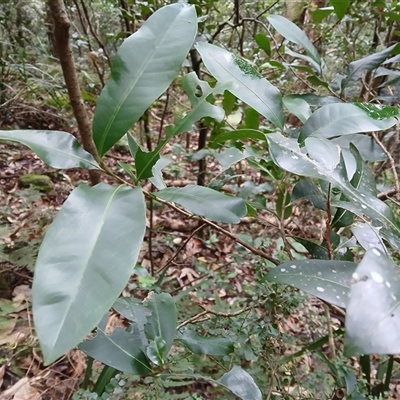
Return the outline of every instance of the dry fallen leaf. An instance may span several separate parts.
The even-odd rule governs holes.
[[[41,398],[39,392],[30,384],[39,378],[31,378],[24,377],[13,385],[13,386],[3,392],[1,399],[10,400],[8,399],[17,400],[40,400]]]

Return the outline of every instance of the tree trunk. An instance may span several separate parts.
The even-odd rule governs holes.
[[[91,124],[81,96],[81,90],[69,40],[69,34],[70,24],[63,0],[49,0],[48,2],[54,23],[54,34],[57,50],[65,81],[74,115],[77,122],[80,136],[80,140],[84,149],[91,154],[97,160],[99,160],[96,148],[93,141]],[[91,184],[94,185],[100,182],[100,175],[98,171],[89,170]]]

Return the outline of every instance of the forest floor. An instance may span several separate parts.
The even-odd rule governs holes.
[[[44,366],[34,329],[31,305],[31,290],[35,260],[45,231],[69,194],[78,184],[88,182],[88,173],[77,169],[59,171],[48,167],[28,149],[16,144],[4,143],[0,145],[0,387],[0,400],[70,399],[82,382],[87,367],[85,354],[78,350],[74,350],[50,366]],[[195,221],[184,219],[173,210],[157,206],[151,216],[153,230],[148,229],[138,263],[156,276],[165,273],[162,289],[174,295],[189,292],[181,308],[186,312],[179,316],[184,320],[223,301],[229,304],[250,299],[256,272],[254,265],[259,261],[229,237],[213,231],[207,227],[200,228]],[[284,343],[271,341],[269,358],[278,360],[297,351],[326,334],[327,325],[326,310],[320,302],[288,289],[286,293],[291,305],[270,317],[281,334],[292,339]],[[246,218],[236,227],[226,227],[230,232],[254,244],[255,238],[269,238],[262,243],[264,251],[274,257],[279,255],[281,230],[267,211],[261,220]],[[195,136],[187,150],[176,141],[166,148],[166,153],[174,159],[173,168],[166,169],[165,179],[168,186],[183,186],[195,182],[197,167],[186,155],[194,152]],[[65,130],[65,122],[51,110],[25,108],[17,125],[22,128]],[[285,227],[285,232],[295,235],[299,231],[303,237],[315,238],[322,234],[323,224],[321,217],[315,214],[311,220],[308,213],[300,208],[293,213],[295,217]],[[285,391],[290,392],[310,371],[323,370],[320,359],[310,356],[306,351],[301,353],[295,364],[297,376],[288,381]],[[148,281],[133,276],[122,295],[145,298],[154,283],[150,277]],[[122,174],[117,161],[130,163],[131,159],[128,147],[122,144],[111,151],[106,160],[109,167]],[[45,188],[27,184],[22,178],[30,174],[47,177]],[[198,391],[206,398],[214,399],[213,387],[198,384],[191,388],[192,393]],[[111,312],[109,324],[113,326],[125,326],[120,316]],[[330,322],[336,330],[342,325],[339,318],[330,316]],[[275,200],[274,193],[266,193],[267,203],[273,209]],[[219,166],[210,160],[207,167],[210,172]],[[325,344],[320,351],[329,356],[330,349]],[[15,128],[15,119],[10,119],[8,125]],[[149,251],[149,234],[153,251]],[[300,396],[292,398],[308,398],[304,393]],[[253,176],[253,180],[260,180],[260,176]],[[243,175],[251,172],[240,170]]]

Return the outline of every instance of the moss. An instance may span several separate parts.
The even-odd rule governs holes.
[[[35,189],[42,192],[47,192],[53,189],[53,184],[51,180],[48,176],[44,175],[32,174],[27,174],[19,177],[19,182],[22,187],[28,187],[32,186]]]
[[[258,79],[262,78],[262,75],[251,65],[246,61],[240,58],[236,57],[234,57],[234,61],[235,63],[240,69],[243,73],[250,76],[254,78],[258,78]]]

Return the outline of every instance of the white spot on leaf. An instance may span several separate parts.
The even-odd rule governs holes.
[[[382,283],[384,281],[382,276],[379,273],[372,271],[371,274],[372,279],[376,282],[378,283]]]
[[[316,291],[323,292],[325,291],[325,289],[321,287],[317,287],[316,289],[318,290]]]

